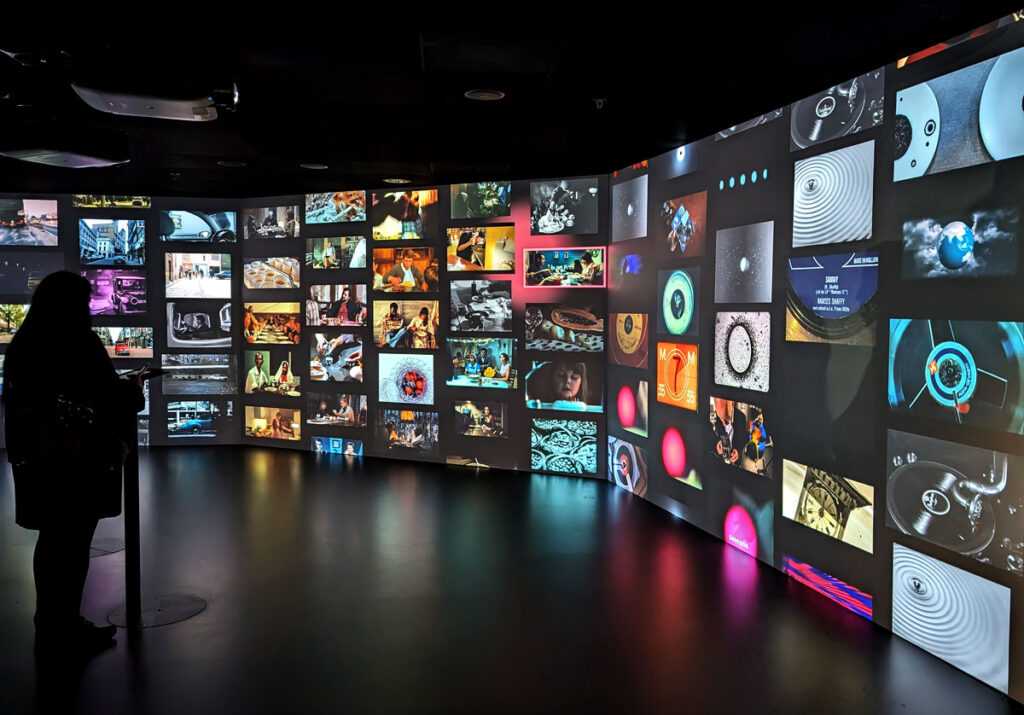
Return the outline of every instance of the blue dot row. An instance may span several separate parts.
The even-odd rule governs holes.
[[[756,170],[749,173],[749,180],[752,184],[758,182],[758,173]],[[727,183],[730,189],[736,186],[737,180],[735,176],[730,176]],[[747,182],[747,174],[740,174],[738,184],[743,187]],[[768,170],[764,168],[761,172],[761,176],[762,180],[767,180],[768,176]],[[723,179],[719,181],[719,190],[724,190],[726,187],[726,180]]]

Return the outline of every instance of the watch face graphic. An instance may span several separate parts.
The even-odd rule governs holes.
[[[827,490],[820,486],[813,486],[805,490],[798,513],[798,522],[831,536],[836,537],[840,529],[841,509],[834,498]]]
[[[659,342],[657,346],[658,366],[657,400],[660,402],[695,411],[697,407],[698,362],[698,345],[663,343]]]
[[[812,467],[788,460],[783,460],[782,511],[783,516],[839,541],[873,554],[874,507],[874,487],[820,468]]]

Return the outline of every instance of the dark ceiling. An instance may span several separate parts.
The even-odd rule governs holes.
[[[386,177],[403,177],[420,184],[473,180],[534,178],[607,172],[717,131],[1005,15],[1014,8],[1005,2],[864,3],[840,16],[834,3],[811,11],[765,7],[744,13],[725,3],[694,23],[682,5],[636,31],[613,24],[566,33],[564,20],[548,22],[538,5],[539,30],[518,35],[514,30],[459,31],[369,30],[324,39],[282,40],[289,32],[256,33],[253,40],[222,41],[200,51],[179,41],[105,44],[107,33],[88,33],[88,41],[51,40],[46,46],[0,39],[0,65],[0,151],[31,146],[122,154],[132,159],[128,165],[97,169],[56,169],[0,157],[0,191],[145,193],[157,195],[254,196],[380,186]],[[92,110],[71,89],[71,82],[150,95],[191,90],[197,96],[238,84],[238,110],[206,124],[119,117]],[[500,89],[507,98],[493,102],[470,101],[462,95],[475,87]],[[300,168],[301,163],[327,164],[326,171]],[[223,168],[220,161],[245,162],[245,168]]]

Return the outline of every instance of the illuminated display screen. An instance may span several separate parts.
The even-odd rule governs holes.
[[[774,475],[774,442],[762,410],[755,405],[714,397],[710,397],[710,414],[712,438],[711,458],[771,479]]]
[[[523,258],[526,268],[524,274],[524,286],[529,287],[570,288],[605,287],[604,261],[605,247],[591,247],[554,250],[525,250]]]
[[[704,255],[707,229],[707,192],[700,193],[664,200],[660,212],[660,218],[663,223],[663,236],[658,236],[661,240],[661,252],[663,256],[675,258],[692,258]]]
[[[649,315],[644,313],[611,313],[610,317],[609,340],[610,345],[609,358],[612,363],[624,366],[644,369],[648,367],[649,339]]]
[[[645,237],[647,232],[648,177],[644,175],[613,185],[611,192],[612,214],[611,237],[613,242]]]
[[[1017,275],[1019,271],[1020,239],[1020,210],[1013,205],[966,206],[951,211],[945,201],[942,209],[930,215],[905,221],[902,228],[903,246],[902,277],[906,279],[929,278],[970,278]]]
[[[64,269],[64,258],[61,254],[30,252],[5,252],[0,259],[0,293],[9,294],[31,294],[46,275]]]
[[[311,451],[316,453],[339,454],[350,456],[363,456],[363,440],[335,437],[315,436],[311,438]]]
[[[275,347],[262,350],[246,350],[243,363],[247,370],[243,389],[245,394],[272,394],[288,397],[300,397],[302,378],[296,373],[297,365],[293,360],[298,350],[292,346]]]
[[[564,304],[527,304],[524,315],[525,325],[525,346],[527,350],[545,351],[600,353],[604,352],[604,326],[603,307],[599,302],[572,305]]]
[[[332,285],[310,285],[310,292],[306,302],[305,320],[307,325],[314,326],[364,326],[367,321],[366,284],[336,284]]]
[[[231,297],[231,254],[219,254],[165,253],[164,261],[165,295],[169,298],[219,298],[226,299]],[[293,287],[284,283],[281,287]]]
[[[642,437],[648,437],[648,382],[644,380],[636,380],[632,378],[628,378],[623,385],[619,380],[612,380],[613,387],[616,391],[616,415],[621,428]]]
[[[874,139],[863,143],[797,161],[795,165],[792,244],[794,248],[869,239],[872,235],[873,199]]]
[[[774,222],[764,222],[745,226],[720,230],[716,235],[715,303],[766,303],[771,301]]]
[[[611,480],[620,487],[642,497],[647,493],[648,485],[648,457],[646,449],[614,437],[608,436],[608,471]]]
[[[234,395],[237,391],[237,356],[223,353],[191,353],[187,354],[161,354],[161,367],[164,371],[161,381],[161,389],[164,395]]]
[[[367,427],[367,404],[365,395],[311,392],[308,396],[308,408],[306,414],[306,423],[320,427]]]
[[[381,408],[376,411],[376,419],[374,433],[379,449],[389,457],[421,459],[437,456],[440,417],[437,412],[408,409]]]
[[[478,279],[480,280],[454,280],[450,282],[451,315],[450,325],[452,332],[512,332],[512,281]]]
[[[365,268],[367,264],[367,250],[365,237],[359,236],[347,236],[345,237],[325,237],[306,240],[306,248],[305,265],[309,268],[316,270],[347,269]]]
[[[788,460],[783,460],[782,515],[829,537],[871,553],[873,553],[874,487],[819,468],[811,467]]]
[[[774,500],[757,496],[747,491],[716,479],[709,481],[709,509],[711,524],[715,531],[729,546],[769,564],[773,564],[775,535],[774,530]]]
[[[192,349],[203,349],[217,347],[227,347],[231,346],[232,322],[232,312],[231,303],[211,300],[180,300],[167,302],[167,323],[168,347]]]
[[[307,194],[305,198],[305,224],[322,224],[356,222],[366,221],[366,210],[367,198],[366,191],[344,191]]]
[[[1020,389],[1024,380],[1024,324],[1007,322],[891,319],[890,324],[888,369],[888,402],[891,410],[930,419],[1020,434],[1024,433],[1024,406]]]
[[[438,259],[433,248],[374,248],[373,253],[373,269],[374,277],[373,290],[392,293],[415,292],[437,292],[439,287]]]
[[[219,211],[213,212],[197,211],[171,210],[158,212],[158,227],[161,241],[204,242],[221,243],[236,242],[236,213],[232,211]]]
[[[496,217],[506,216],[510,215],[511,201],[511,184],[506,181],[490,181],[486,182],[450,184],[451,208],[451,219],[466,219]]]
[[[597,233],[599,223],[598,178],[566,179],[547,182],[531,182],[530,187],[530,212],[531,234],[536,235],[563,234],[574,234],[579,235]]]
[[[875,316],[877,308],[875,298],[878,285],[878,253],[872,251],[789,258],[787,269],[789,285],[786,296],[786,339],[791,341],[871,345],[875,344]]]
[[[658,271],[658,294],[659,298],[658,333],[670,335],[697,335],[699,326],[700,272],[698,268]]]
[[[242,211],[243,236],[245,240],[256,239],[273,239],[296,238],[300,236],[301,227],[299,218],[301,214],[299,205],[253,208],[247,208]]]
[[[246,302],[244,306],[243,327],[243,337],[247,343],[273,344],[298,344],[300,340],[301,325],[299,303],[252,303]]]
[[[86,269],[80,273],[90,282],[90,315],[115,315],[139,313],[145,313],[148,305],[147,288],[147,277],[144,270]]]
[[[692,411],[697,411],[698,379],[698,368],[699,346],[690,344],[663,343],[659,342],[657,346],[657,401]]]
[[[257,406],[246,405],[245,410],[245,436],[252,438],[270,439],[292,441],[299,441],[301,437],[302,418],[300,409]]]
[[[578,356],[573,359],[534,361],[525,378],[526,404],[528,408],[590,412],[603,412],[604,365],[602,360],[585,356]]]
[[[515,225],[493,225],[476,227],[447,228],[447,261],[448,271],[482,271],[490,273],[515,272]]]
[[[300,259],[296,256],[279,256],[275,257],[245,258],[243,269],[243,285],[249,289],[290,289],[300,287],[301,265]],[[200,279],[207,271],[199,266],[192,269],[193,273],[200,272]],[[230,268],[222,268],[221,273],[215,277],[222,276],[227,269],[226,279],[230,277]]]
[[[28,312],[30,306],[27,304],[0,304],[0,344],[10,343],[15,333],[21,326]]]
[[[833,86],[793,104],[790,111],[791,129],[791,150],[806,148],[842,137],[851,136],[863,130],[870,129],[881,125],[884,119],[884,70],[879,69]]]
[[[383,402],[395,402],[420,405],[432,405],[434,401],[434,355],[395,353],[381,353],[378,357],[379,399]]]
[[[372,193],[372,236],[375,241],[390,240],[411,240],[436,239],[438,234],[438,218],[437,211],[438,193],[435,189],[393,192]]]
[[[451,376],[445,381],[448,386],[482,388],[515,389],[518,383],[515,349],[515,341],[509,338],[448,338],[447,342],[448,354],[452,367]]]
[[[669,427],[664,431],[661,441],[661,451],[662,465],[667,475],[674,480],[699,490],[704,487],[696,465],[700,463],[701,445],[698,433],[686,426],[681,425],[677,427]]]
[[[437,337],[439,306],[437,300],[419,299],[421,300],[374,300],[373,305],[373,324],[375,344],[380,347],[411,349],[433,349],[438,346]]]
[[[873,599],[871,595],[865,593],[806,563],[789,556],[783,556],[782,570],[793,579],[819,592],[842,606],[867,619],[872,621],[873,605]]]
[[[130,209],[148,209],[152,207],[152,198],[147,196],[107,195],[74,194],[72,198],[72,205],[77,208],[107,208]]]
[[[178,439],[184,438],[213,439],[230,436],[233,423],[234,405],[232,400],[218,399],[214,400],[181,401],[169,400],[166,406],[166,425],[168,437]]]
[[[714,382],[719,385],[768,392],[770,365],[770,314],[766,312],[738,313],[716,313],[714,340]]]
[[[145,327],[93,327],[93,331],[98,335],[108,354],[112,358],[142,358],[151,359],[153,355],[153,328]]]
[[[585,420],[576,420],[536,418],[531,421],[531,469],[535,471],[585,475],[597,473],[597,443],[598,427],[597,422]]]
[[[310,346],[310,380],[321,382],[363,382],[363,344],[361,336],[353,333],[322,332],[313,334]]]
[[[454,402],[454,430],[456,435],[465,436],[508,439],[510,428],[508,420],[508,404],[502,403],[463,400]]]
[[[145,221],[107,218],[79,219],[79,257],[83,266],[140,266],[145,264]]]

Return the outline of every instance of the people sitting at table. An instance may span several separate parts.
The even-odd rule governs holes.
[[[481,373],[481,368],[476,354],[470,352],[468,356],[465,371],[466,376],[473,377],[479,377]]]
[[[402,254],[401,261],[395,264],[384,277],[387,286],[393,289],[404,286],[410,290],[427,291],[428,286],[423,273],[413,262],[417,257],[416,252],[407,248]]]

